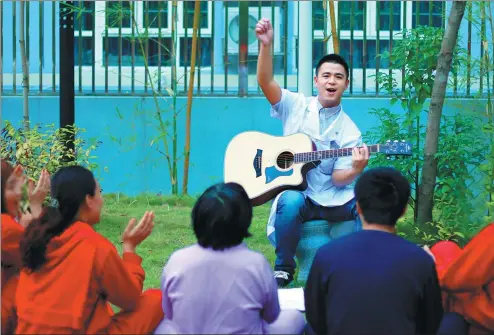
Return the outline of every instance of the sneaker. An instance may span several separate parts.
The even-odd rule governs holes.
[[[293,281],[293,276],[291,273],[283,271],[275,271],[274,274],[274,276],[278,285],[278,287],[282,288],[285,287]]]

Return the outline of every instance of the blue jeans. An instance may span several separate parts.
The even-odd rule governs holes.
[[[278,200],[274,225],[275,229],[276,252],[275,271],[285,271],[294,274],[296,266],[294,259],[297,247],[301,237],[301,225],[305,222],[318,219],[322,219],[334,223],[345,221],[355,220],[354,232],[361,229],[361,223],[356,210],[356,203],[354,198],[343,205],[334,207],[324,207],[316,204],[299,191],[290,190],[283,193]]]

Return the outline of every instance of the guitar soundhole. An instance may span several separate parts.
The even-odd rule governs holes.
[[[292,166],[294,161],[294,155],[290,152],[285,151],[280,154],[277,159],[277,166],[281,169],[286,169]]]

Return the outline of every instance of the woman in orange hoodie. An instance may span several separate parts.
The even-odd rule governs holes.
[[[442,289],[445,312],[453,313],[453,317],[460,315],[464,318],[468,325],[470,334],[494,334],[494,222],[480,231],[460,252],[455,248],[438,245],[431,249],[437,264],[443,267],[440,283]],[[443,332],[451,334],[451,327]],[[459,322],[454,322],[456,329]]]
[[[47,208],[39,220],[35,220],[29,225],[21,242],[21,253],[23,266],[20,275],[16,297],[18,321],[16,332],[35,334],[94,334],[98,333],[115,334],[151,334],[164,316],[161,307],[161,290],[152,290],[142,293],[145,274],[141,264],[142,259],[136,254],[136,248],[151,232],[154,226],[154,212],[146,212],[139,223],[134,218],[130,221],[122,236],[123,255],[121,258],[112,243],[94,230],[93,225],[99,222],[103,203],[100,187],[90,171],[80,166],[71,166],[60,169],[52,178],[51,196],[56,200],[54,207]],[[108,302],[122,309],[119,313],[113,314],[108,307]]]
[[[6,160],[1,159],[1,232],[2,236],[1,247],[1,269],[2,273],[1,280],[1,334],[13,334],[16,324],[15,301],[15,296],[21,260],[19,244],[24,232],[24,229],[33,217],[39,216],[41,212],[41,207],[49,189],[49,176],[47,171],[43,170],[39,182],[35,189],[32,183],[29,184],[28,190],[31,213],[21,213],[20,208],[20,204],[22,196],[22,188],[26,180],[22,167],[18,165],[15,169]],[[19,222],[16,221],[15,217],[20,218]]]

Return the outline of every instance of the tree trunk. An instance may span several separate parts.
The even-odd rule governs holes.
[[[336,23],[335,14],[334,1],[332,0],[329,2],[330,14],[331,29],[332,39],[333,43],[334,53],[339,54],[339,38],[337,34]]]
[[[200,0],[195,0],[194,14],[191,57],[189,86],[188,89],[188,95],[186,115],[186,131],[184,159],[183,191],[183,195],[188,193],[188,174],[189,170],[190,148],[191,119],[192,97],[194,84],[195,66],[196,60],[197,40],[197,36],[199,24],[200,12]]]
[[[452,6],[438,59],[427,124],[424,152],[424,163],[422,169],[422,178],[419,191],[417,223],[419,226],[432,221],[432,215],[434,191],[437,174],[437,161],[435,157],[437,152],[440,123],[449,73],[451,68],[453,52],[456,45],[459,30],[466,6],[466,2],[462,1],[454,1]]]
[[[22,69],[23,77],[22,81],[23,91],[23,110],[24,112],[23,121],[24,128],[27,132],[29,129],[29,112],[28,108],[29,88],[29,74],[25,43],[25,4],[26,0],[21,0],[20,5],[20,13],[19,17],[20,21],[20,37],[19,41],[22,63]]]

